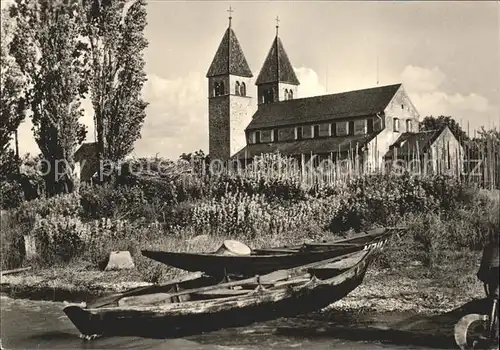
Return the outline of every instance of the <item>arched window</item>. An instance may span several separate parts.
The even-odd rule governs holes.
[[[219,94],[219,84],[218,82],[214,82],[213,87],[213,96],[218,96]]]
[[[224,95],[225,93],[224,83],[222,80],[219,85],[219,95]]]
[[[243,81],[240,86],[240,95],[242,96],[246,96],[246,85]]]
[[[288,89],[285,89],[284,92],[284,99],[287,100],[289,99],[289,93]]]
[[[240,83],[237,81],[235,85],[235,95],[240,95]]]
[[[411,119],[407,119],[409,120],[406,120],[406,132],[412,132],[412,124]]]
[[[293,90],[290,89],[289,92],[289,99],[292,100],[293,98]]]
[[[395,132],[399,132],[399,120],[398,118],[394,118],[393,121],[393,131]]]
[[[273,89],[269,89],[264,92],[264,103],[270,103],[274,101],[274,91]]]

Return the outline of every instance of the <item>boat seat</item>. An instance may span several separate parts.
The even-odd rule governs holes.
[[[201,292],[195,292],[190,295],[193,297],[195,297],[200,298],[198,297],[207,298],[219,298],[226,297],[243,295],[247,294],[252,291],[250,290],[238,289],[229,289],[223,288],[219,289]]]

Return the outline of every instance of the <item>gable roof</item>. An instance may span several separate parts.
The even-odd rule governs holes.
[[[290,156],[304,154],[324,154],[354,151],[357,147],[360,149],[376,136],[380,132],[376,132],[365,135],[353,135],[341,137],[331,137],[306,139],[282,142],[249,144],[232,156],[233,159],[250,159],[256,156],[267,153],[274,153],[278,152],[283,155]]]
[[[81,145],[76,151],[74,155],[74,158],[75,162],[79,162],[83,160],[87,160],[87,161],[92,158],[96,158],[97,156],[97,142],[86,142]]]
[[[206,76],[207,78],[210,77],[229,74],[251,78],[253,75],[249,67],[238,40],[235,33],[231,27],[228,27],[217,50]]]
[[[255,83],[257,85],[269,83],[274,83],[278,82],[287,83],[295,85],[299,85],[300,83],[296,75],[284,48],[280,38],[277,35],[274,40]]]
[[[318,122],[349,117],[371,115],[376,113],[383,112],[401,86],[401,84],[391,85],[347,92],[297,99],[265,104],[261,104],[247,127],[247,130],[279,126],[294,125],[299,123]]]
[[[384,157],[388,158],[392,158],[396,153],[398,157],[415,156],[418,154],[421,156],[426,152],[432,144],[441,134],[445,129],[441,129],[439,130],[432,130],[417,132],[408,132],[401,134],[397,140],[390,146],[389,150]]]

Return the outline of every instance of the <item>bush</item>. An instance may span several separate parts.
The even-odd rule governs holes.
[[[0,209],[10,209],[14,208],[19,207],[24,200],[24,194],[23,189],[20,183],[16,181],[5,180],[0,182]]]
[[[82,254],[91,238],[91,234],[86,227],[78,218],[59,215],[52,215],[45,218],[38,217],[33,230],[33,234],[36,240],[37,246],[37,255],[43,265],[50,265],[60,263],[67,263],[72,259]]]

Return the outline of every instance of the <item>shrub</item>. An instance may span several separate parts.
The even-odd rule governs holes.
[[[24,200],[24,194],[23,189],[20,183],[16,181],[5,180],[0,182],[0,209],[10,209],[14,208],[19,207]]]
[[[67,263],[72,259],[82,254],[85,250],[86,246],[91,239],[90,234],[86,227],[78,218],[59,215],[52,215],[44,218],[37,217],[33,232],[35,238],[37,243],[37,254],[41,263],[47,265],[61,263]]]

